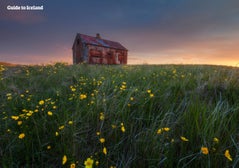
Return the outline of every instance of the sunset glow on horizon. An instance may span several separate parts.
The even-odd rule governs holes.
[[[92,36],[99,32],[103,39],[105,39],[119,42],[129,50],[128,55],[128,64],[206,64],[236,66],[239,65],[239,31],[239,1],[233,0],[210,2],[206,0],[199,1],[195,0],[173,0],[169,1],[165,0],[150,1],[144,0],[123,0],[119,2],[115,2],[108,0],[99,1],[93,0],[86,1],[80,0],[79,1],[73,0],[71,3],[61,0],[54,2],[22,0],[21,2],[14,0],[0,2],[0,8],[2,15],[0,15],[0,62],[6,62],[18,64],[46,64],[58,62],[64,62],[72,64],[72,46],[76,33],[80,33]],[[9,6],[29,7],[33,10],[10,10]],[[38,5],[42,9],[35,10]]]

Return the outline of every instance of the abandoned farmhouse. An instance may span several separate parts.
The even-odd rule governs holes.
[[[73,57],[73,64],[83,63],[94,64],[127,64],[127,58],[128,50],[118,42],[107,40],[101,38],[100,34],[96,34],[96,36],[95,37],[77,33],[72,47]]]

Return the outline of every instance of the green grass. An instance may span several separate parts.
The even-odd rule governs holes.
[[[77,65],[70,66],[60,63],[54,65],[42,66],[34,66],[0,67],[0,167],[75,167],[85,167],[84,162],[89,158],[94,160],[93,167],[115,167],[119,168],[136,167],[204,167],[237,167],[239,159],[239,69],[231,67],[194,65],[157,65],[119,66]],[[203,154],[200,147],[205,147],[209,150],[209,154]],[[224,155],[226,150],[229,150],[232,160]],[[63,156],[67,158],[66,163],[62,164]],[[104,138],[105,142],[101,143],[99,138]],[[185,137],[189,141],[184,141],[181,137]],[[20,133],[26,136],[19,138]],[[103,149],[107,149],[107,153],[103,153]]]

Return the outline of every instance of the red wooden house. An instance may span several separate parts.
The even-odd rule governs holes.
[[[91,64],[127,64],[127,54],[128,50],[120,44],[120,43],[108,40],[102,39],[98,33],[95,38],[94,37],[78,33],[75,38],[74,43],[72,48],[73,54],[73,64],[77,64],[83,62]]]

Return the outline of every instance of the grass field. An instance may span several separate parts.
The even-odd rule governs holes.
[[[96,168],[124,168],[193,167],[239,167],[239,69],[231,67],[192,65],[159,65],[115,66],[79,65],[68,66],[60,63],[54,65],[42,66],[22,66],[12,67],[0,66],[0,167],[7,168],[14,167],[43,167]]]

